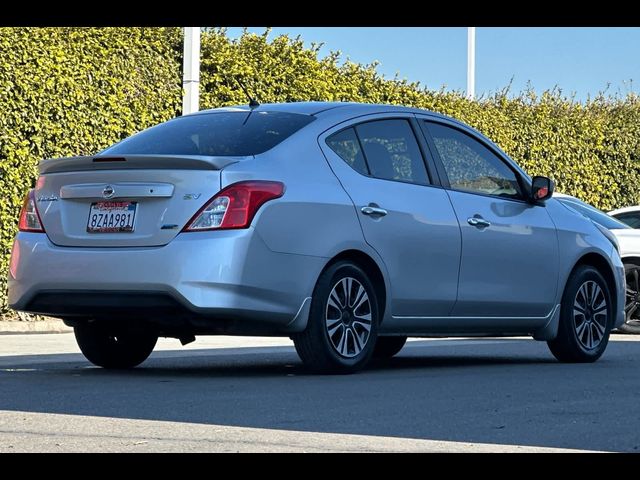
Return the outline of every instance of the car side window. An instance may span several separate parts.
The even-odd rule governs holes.
[[[348,128],[332,135],[326,139],[327,145],[344,161],[355,170],[364,175],[368,175],[369,173],[357,136],[353,128]]]
[[[393,180],[421,184],[429,183],[424,161],[410,123],[404,119],[389,119],[366,122],[355,126],[371,175],[380,179]]]
[[[613,215],[613,217],[622,222],[635,229],[640,228],[640,213],[623,213],[621,214]]]
[[[457,129],[433,122],[425,122],[443,164],[451,188],[457,190],[498,196],[507,198],[522,199],[523,197],[515,172],[501,159],[488,148],[475,139]]]

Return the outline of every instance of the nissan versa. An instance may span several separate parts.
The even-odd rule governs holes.
[[[553,182],[545,177],[530,177],[489,140],[456,120],[422,110],[384,105],[303,102],[214,109],[174,119],[132,136],[94,156],[43,160],[35,189],[25,199],[10,262],[9,301],[14,309],[60,317],[73,328],[80,348],[89,361],[106,368],[134,367],[149,357],[159,336],[176,337],[186,344],[199,334],[290,335],[303,362],[317,372],[350,372],[362,368],[372,356],[389,357],[399,352],[408,337],[529,335],[546,342],[560,362],[591,362],[602,356],[611,330],[624,322],[624,271],[613,234],[553,198]]]

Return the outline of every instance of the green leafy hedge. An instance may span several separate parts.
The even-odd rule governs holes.
[[[16,231],[16,221],[25,192],[35,184],[37,162],[44,158],[92,153],[138,130],[179,114],[181,99],[180,75],[181,68],[176,46],[181,40],[179,30],[118,28],[93,29],[81,28],[0,28],[0,195],[0,312],[6,309],[6,277],[12,238]]]
[[[245,34],[235,41],[228,38],[224,30],[206,30],[202,37],[201,107],[208,108],[248,101],[234,78],[239,78],[262,102],[318,100],[403,104],[432,110],[456,117],[485,133],[531,173],[549,175],[556,179],[559,190],[575,195],[603,209],[640,203],[640,169],[636,160],[640,152],[640,102],[637,97],[617,98],[599,96],[583,105],[567,99],[556,90],[538,96],[529,90],[512,99],[503,92],[475,102],[466,100],[459,92],[429,91],[405,80],[383,78],[375,66],[343,62],[338,52],[319,59],[319,44],[305,49],[302,39],[282,36],[270,40],[266,31],[264,35]],[[146,127],[180,114],[182,34],[179,28],[0,28],[0,271],[0,312],[6,311],[6,278],[9,253],[24,192],[35,183],[37,162],[42,158],[89,154]]]

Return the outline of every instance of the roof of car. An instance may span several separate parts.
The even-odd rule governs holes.
[[[613,215],[625,213],[636,212],[640,211],[640,205],[635,205],[637,206],[633,206],[625,207],[613,210],[609,212],[607,212],[611,215]]]
[[[497,150],[501,151],[499,147],[483,134],[457,119],[446,115],[423,109],[398,105],[351,102],[332,102],[302,101],[299,102],[265,103],[252,108],[258,112],[283,112],[316,116],[317,120],[324,119],[328,123],[338,124],[343,121],[357,117],[372,114],[402,113],[407,114],[423,114],[435,119],[442,120],[446,123],[450,123],[479,137]],[[247,104],[242,105],[228,106],[199,111],[188,115],[201,115],[225,112],[247,112],[253,109]],[[528,178],[527,173],[518,165],[513,163],[514,168]]]
[[[410,112],[421,113],[427,113],[438,116],[443,116],[433,112],[420,109],[396,105],[374,104],[351,102],[326,102],[307,101],[303,102],[267,103],[260,105],[253,110],[258,111],[283,112],[312,115],[317,116],[327,111],[339,109],[343,110],[345,114],[355,111],[364,113],[377,110]],[[194,115],[225,111],[250,111],[249,105],[237,105],[205,110],[194,113]]]

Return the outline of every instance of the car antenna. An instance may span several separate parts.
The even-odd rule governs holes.
[[[249,100],[249,107],[252,109],[256,108],[260,106],[260,103],[251,96],[241,81],[237,78],[235,78],[235,79]]]

